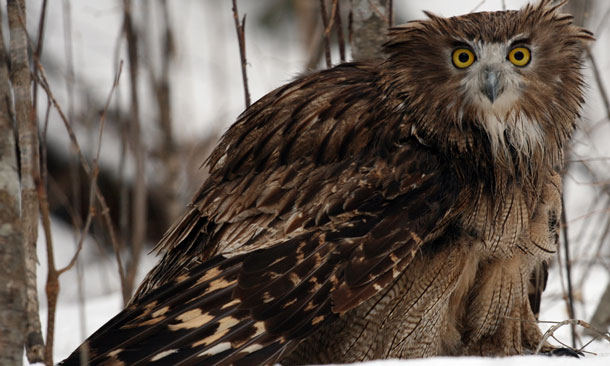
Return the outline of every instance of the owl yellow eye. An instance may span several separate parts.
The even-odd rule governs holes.
[[[525,66],[530,62],[531,56],[530,50],[524,47],[516,47],[509,52],[508,56],[508,60],[516,66],[521,67]]]
[[[463,69],[468,67],[474,63],[475,59],[475,55],[471,50],[464,48],[459,48],[454,51],[452,55],[452,60],[454,65],[458,68]]]

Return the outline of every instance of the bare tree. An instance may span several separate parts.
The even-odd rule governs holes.
[[[0,25],[0,132],[0,187],[0,350],[0,365],[19,365],[22,361],[23,347],[25,340],[25,308],[26,304],[25,281],[25,250],[23,243],[19,213],[20,194],[18,168],[14,131],[11,109],[11,88],[8,77],[7,56]]]
[[[25,27],[25,4],[23,0],[8,0],[7,6],[10,34],[10,55],[7,54],[3,36],[0,31],[0,247],[0,350],[0,365],[21,365],[24,346],[27,346],[27,355],[31,362],[42,361],[42,340],[38,312],[38,302],[36,288],[36,248],[38,217],[38,201],[35,181],[39,179],[38,134],[32,107],[31,79]],[[14,127],[16,127],[19,156],[17,154]],[[10,79],[8,69],[9,56],[11,68]]]

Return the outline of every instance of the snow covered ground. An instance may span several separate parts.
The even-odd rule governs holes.
[[[203,22],[197,20],[197,12],[203,12],[195,0],[183,0],[185,17],[174,21],[177,33],[184,36],[183,43],[178,49],[179,66],[175,75],[177,93],[173,95],[174,110],[179,138],[203,137],[214,129],[225,129],[243,108],[238,56],[229,2],[221,12],[213,12],[212,1],[201,3],[206,10]],[[79,261],[80,270],[73,269],[61,277],[61,289],[57,311],[54,354],[56,363],[67,356],[91,333],[120,311],[122,303],[115,261],[105,254],[93,242],[87,242]],[[121,21],[120,2],[102,2],[95,0],[71,1],[74,21],[74,52],[79,78],[86,79],[94,94],[105,97],[110,87],[114,73],[114,48]],[[305,56],[298,47],[295,32],[287,28],[288,43],[269,42],[267,34],[249,28],[247,34],[250,83],[253,101],[297,75],[301,70]],[[380,361],[365,363],[371,365],[495,365],[537,365],[610,365],[610,342],[596,341],[586,347],[585,351],[597,353],[580,360],[539,356],[500,358],[435,358],[422,360]],[[608,270],[585,255],[577,258],[574,278],[579,279],[590,268],[588,278],[577,290],[576,317],[585,320],[589,319],[609,279]],[[570,236],[574,244],[583,241],[579,231],[586,218],[590,218],[590,202],[595,199],[595,187],[581,184],[581,176],[567,182]],[[450,2],[445,0],[409,1],[395,0],[398,22],[402,13],[421,14],[421,8],[446,16],[468,12],[480,4],[480,0]],[[552,270],[543,302],[542,320],[559,321],[567,318],[560,274],[555,265]],[[57,52],[59,63],[63,62],[63,31],[61,2],[50,2],[45,52]],[[56,223],[53,229],[57,266],[64,266],[73,254],[75,240],[70,229]],[[610,157],[610,146],[606,143],[610,130],[595,134],[597,145],[582,144],[578,152],[581,156]],[[46,300],[44,294],[44,282],[46,278],[46,254],[42,238],[39,243],[39,292],[41,296],[41,319],[46,329]],[[29,1],[29,24],[38,22],[39,1]],[[50,134],[65,141],[66,135],[62,126],[51,121]],[[239,1],[241,13],[256,13],[255,1]],[[483,3],[479,10],[500,10],[503,2],[490,0]],[[561,342],[570,343],[569,327],[563,327],[554,334]],[[148,255],[143,262],[140,277],[155,263],[156,259]],[[584,117],[591,122],[601,119],[599,110],[593,109]],[[59,83],[54,86],[59,98],[65,100],[63,84]],[[524,0],[507,0],[508,8],[519,8]],[[594,48],[601,59],[608,60],[605,48]],[[78,277],[81,277],[83,302],[79,301]],[[597,35],[599,43],[607,42],[607,32]],[[589,99],[597,101],[597,93],[592,86]],[[107,138],[103,150],[115,150]],[[142,105],[144,119],[150,106]],[[108,164],[114,164],[119,157],[114,156]],[[541,324],[543,331],[553,324]],[[129,93],[124,89],[120,94],[125,98]],[[211,26],[217,27],[215,32],[208,31]],[[224,42],[229,46],[219,47]]]

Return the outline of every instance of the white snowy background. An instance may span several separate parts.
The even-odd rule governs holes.
[[[171,23],[177,39],[175,65],[171,74],[173,117],[178,141],[192,142],[223,131],[233,122],[244,106],[239,57],[230,1],[214,0],[169,0]],[[112,257],[107,257],[89,240],[80,256],[78,267],[62,275],[56,321],[54,354],[56,362],[67,356],[90,334],[121,310],[122,304],[116,263]],[[71,11],[72,45],[77,89],[75,104],[85,91],[103,101],[109,92],[115,72],[118,58],[128,60],[123,46],[116,51],[123,17],[121,1],[77,0],[68,2]],[[573,275],[576,286],[576,317],[588,321],[609,280],[608,243],[604,243],[604,258],[592,258],[591,246],[598,245],[606,212],[596,210],[597,185],[576,169],[566,182],[569,232],[575,266]],[[253,101],[301,73],[308,56],[303,48],[296,25],[287,20],[278,34],[270,35],[269,31],[252,25],[263,4],[271,0],[239,0],[240,13],[249,15],[246,30],[249,83]],[[610,123],[606,120],[597,88],[589,77],[588,104],[583,117],[581,132],[576,135],[576,150],[574,159],[604,159],[610,157]],[[51,87],[62,104],[67,104],[65,81],[67,75],[65,49],[66,1],[49,1],[44,52],[53,57],[42,57],[43,63],[52,59],[60,73],[51,76]],[[481,11],[502,9],[503,1],[464,0],[460,1],[429,0],[425,1],[395,0],[396,23],[402,23],[410,17],[423,17],[422,9],[446,16],[465,13],[477,8]],[[422,360],[382,361],[371,362],[366,365],[574,365],[574,359],[528,356],[499,359],[471,358],[437,358]],[[566,305],[562,298],[564,282],[555,262],[550,275],[550,281],[543,299],[541,321],[559,321],[567,319]],[[598,41],[592,50],[604,74],[604,84],[610,85],[609,31],[602,21],[609,15],[602,13],[590,15]],[[57,267],[65,266],[73,254],[76,240],[73,229],[55,221],[53,231]],[[606,341],[595,341],[584,349],[590,353],[577,363],[584,365],[610,365],[610,344]],[[38,277],[43,329],[46,329],[46,255],[44,238],[40,238],[38,247],[39,265]],[[102,145],[103,164],[115,168],[120,158],[118,137],[106,132]],[[153,112],[152,98],[143,98],[140,108],[145,134],[152,142],[158,133],[148,120]],[[56,115],[52,115],[49,128],[49,139],[68,148],[69,142],[64,128]],[[29,0],[27,4],[29,33],[33,34],[38,24],[41,0]],[[128,104],[128,73],[125,67],[117,99],[123,106]],[[567,344],[571,342],[568,326],[555,332],[556,337]],[[140,274],[141,278],[157,261],[153,256],[146,256]],[[521,0],[506,0],[508,9],[517,9],[526,2]],[[91,151],[95,145],[85,134],[82,139],[85,150]],[[135,14],[146,5],[146,1],[136,1]],[[81,277],[83,286],[79,292],[77,276]],[[541,323],[543,331],[554,324]],[[585,336],[581,339],[586,343],[590,338]],[[608,171],[601,178],[608,180]],[[153,14],[151,22],[160,14]],[[188,197],[193,190],[184,192]]]

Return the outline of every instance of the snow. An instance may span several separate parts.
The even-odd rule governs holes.
[[[500,366],[572,366],[577,362],[573,358],[538,356],[516,356],[518,357],[495,358],[471,357],[438,357],[426,359],[400,360],[395,360],[373,361],[353,365],[380,366],[443,366],[447,365],[456,366],[485,366],[487,365]],[[580,359],[576,364],[584,366],[607,366],[610,361],[610,357],[599,357],[595,358],[588,358]]]
[[[185,0],[181,3],[181,12],[171,14],[175,30],[182,40],[177,49],[175,74],[171,75],[176,93],[172,94],[178,140],[199,139],[226,128],[244,108],[238,52],[229,3],[221,9],[220,2]],[[115,260],[88,239],[78,261],[80,270],[73,269],[60,278],[61,289],[56,316],[54,357],[56,362],[66,357],[89,335],[121,310],[122,304]],[[122,13],[120,3],[91,0],[70,1],[73,15],[73,51],[77,76],[89,86],[87,91],[101,100],[105,99],[110,88],[116,67],[115,49]],[[574,279],[583,285],[577,287],[576,316],[581,319],[589,319],[606,285],[610,280],[609,273],[588,248],[598,242],[598,238],[587,233],[583,239],[583,225],[602,216],[603,212],[591,212],[599,187],[582,183],[591,179],[576,172],[566,183],[569,230],[571,241],[582,245],[576,249]],[[295,26],[287,27],[282,43],[255,27],[248,28],[247,35],[250,86],[253,101],[301,72],[306,56],[299,46]],[[575,359],[540,356],[522,356],[509,358],[443,357],[419,360],[393,360],[362,363],[369,366],[410,365],[517,365],[558,366],[575,364]],[[610,157],[610,146],[607,142],[608,124],[595,125],[604,115],[599,107],[585,109],[584,124],[592,126],[593,144],[584,131],[575,137],[579,142],[574,157]],[[423,9],[445,16],[468,12],[480,4],[480,0],[449,2],[445,0],[429,0],[421,2],[395,0],[397,22],[406,21],[406,11],[419,17]],[[52,52],[59,65],[65,65],[62,2],[50,2],[44,52]],[[560,321],[567,318],[563,296],[562,276],[555,265],[551,270],[548,288],[544,295],[541,320]],[[53,229],[57,267],[68,263],[75,249],[75,239],[71,229],[54,222]],[[585,349],[596,353],[578,361],[578,365],[610,365],[610,342],[595,341]],[[40,263],[38,278],[41,306],[40,313],[44,331],[47,321],[44,288],[46,277],[46,259],[45,242],[41,236],[38,252]],[[115,166],[120,158],[117,138],[109,134],[104,140],[105,164]],[[65,130],[54,115],[49,128],[50,138],[68,147]],[[59,78],[50,82],[63,106],[67,100],[63,79],[66,75],[59,72]],[[240,13],[248,13],[248,22],[253,21],[257,8],[254,1],[239,1]],[[40,5],[37,1],[28,1],[28,23],[36,25]],[[484,1],[479,10],[500,10],[503,1]],[[562,327],[554,335],[563,342],[570,343],[570,328]],[[141,268],[140,279],[157,259],[146,255]],[[599,106],[598,93],[592,84],[587,99]],[[127,103],[127,83],[123,83],[118,94],[123,104]],[[593,50],[601,59],[608,60],[606,48],[597,47]],[[141,108],[143,121],[149,118],[148,111],[155,107],[144,103]],[[507,0],[507,8],[520,8],[524,0]],[[607,40],[609,31],[597,35],[598,40]],[[544,331],[554,324],[544,323],[540,325]],[[79,276],[82,284],[82,294],[78,289]],[[85,134],[80,141],[88,141]],[[76,102],[82,102],[77,94]],[[95,144],[84,144],[90,148]]]

